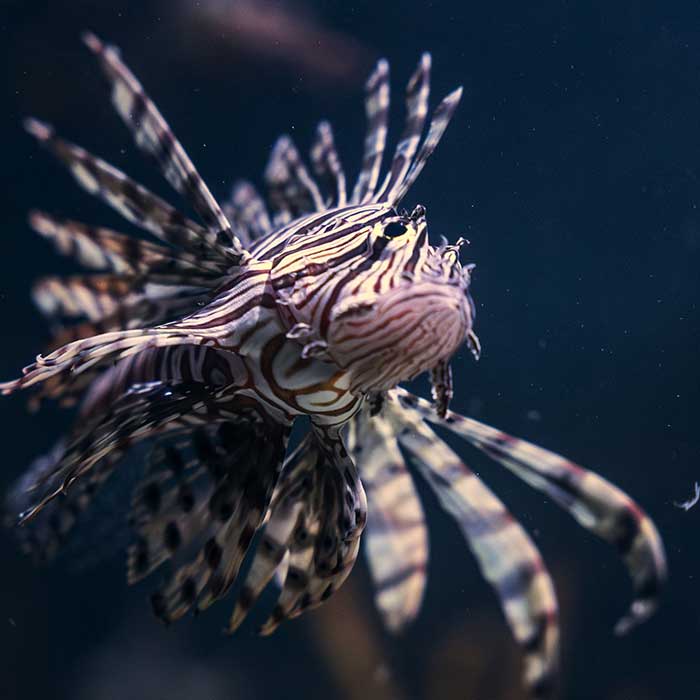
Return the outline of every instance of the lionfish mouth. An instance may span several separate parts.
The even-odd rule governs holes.
[[[468,338],[473,337],[471,304],[460,287],[440,280],[424,279],[397,288],[348,311],[337,313],[329,328],[328,351],[333,360],[350,374],[351,391],[383,391],[430,369],[440,362],[449,359]]]

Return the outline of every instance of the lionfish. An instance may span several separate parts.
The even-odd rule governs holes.
[[[389,630],[399,630],[418,614],[425,586],[428,557],[427,527],[409,465],[422,476],[457,523],[483,575],[494,589],[513,634],[525,652],[525,682],[536,696],[551,688],[558,657],[557,605],[551,578],[533,541],[492,492],[430,426],[437,426],[461,437],[568,511],[581,525],[618,549],[634,582],[635,600],[615,629],[622,634],[654,612],[666,571],[663,545],[653,523],[631,499],[608,481],[553,453],[449,410],[453,390],[449,360],[464,343],[479,358],[470,285],[474,266],[460,263],[461,243],[429,243],[425,206],[397,209],[441,139],[461,99],[460,87],[436,106],[427,128],[431,57],[424,53],[406,87],[405,124],[386,174],[380,178],[389,114],[389,65],[381,59],[366,83],[367,126],[360,175],[350,191],[328,122],[319,123],[311,149],[309,171],[288,135],[276,141],[264,174],[270,209],[249,182],[236,183],[227,202],[220,206],[156,107],[115,49],[88,32],[84,38],[109,81],[113,105],[143,151],[202,220],[196,222],[101,159],[58,137],[49,125],[30,119],[26,129],[65,165],[82,188],[161,241],[156,243],[42,213],[31,214],[30,225],[60,251],[99,273],[41,280],[33,290],[37,305],[56,325],[50,354],[40,355],[16,380],[0,384],[3,395],[33,387],[33,403],[49,397],[79,407],[73,428],[47,455],[36,460],[8,499],[19,518],[23,547],[42,559],[51,558],[130,448],[150,438],[147,465],[134,489],[128,521],[135,535],[128,549],[128,581],[137,582],[168,561],[173,567],[151,600],[154,613],[166,623],[206,608],[229,593],[246,559],[228,628],[234,631],[273,578],[279,583],[276,604],[260,632],[269,634],[283,621],[322,604],[341,586],[355,563],[363,531],[377,607]],[[398,385],[429,371],[433,401],[417,397]],[[287,454],[291,426],[307,417],[301,442]]]

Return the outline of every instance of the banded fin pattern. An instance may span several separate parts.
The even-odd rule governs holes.
[[[476,559],[483,575],[497,594],[513,635],[525,652],[525,683],[539,698],[549,693],[557,669],[559,629],[556,599],[551,579],[539,552],[529,536],[513,518],[501,502],[462,461],[423,421],[421,417],[406,410],[395,411],[396,402],[392,397],[387,403],[387,413],[393,417],[401,446],[435,492],[442,506],[456,520]]]
[[[366,83],[365,107],[367,122],[361,170],[349,198],[346,189],[346,178],[336,149],[331,125],[325,120],[318,125],[311,150],[311,160],[315,174],[330,193],[330,197],[319,197],[320,189],[303,166],[291,167],[287,160],[300,164],[296,149],[286,135],[280,138],[273,149],[265,174],[269,186],[271,206],[276,212],[274,223],[279,227],[287,225],[294,217],[332,207],[344,207],[347,203],[356,204],[386,202],[393,206],[398,205],[418,177],[428,159],[443,136],[461,98],[461,87],[451,93],[435,109],[427,135],[421,144],[422,135],[427,118],[430,87],[431,55],[424,52],[406,87],[406,114],[404,127],[396,147],[391,164],[382,184],[378,185],[387,138],[390,96],[389,81],[389,63],[383,59],[379,61]]]
[[[190,284],[194,278],[201,285],[205,280],[220,279],[221,265],[182,250],[177,251],[158,244],[142,240],[102,227],[92,227],[80,222],[69,220],[60,220],[44,212],[34,211],[29,215],[29,222],[34,231],[51,242],[59,253],[73,257],[86,268],[97,270],[106,270],[123,274],[148,274],[153,281],[156,276],[158,281],[186,275]]]
[[[366,96],[365,105],[367,124],[367,132],[365,138],[362,166],[350,202],[356,204],[372,201],[378,178],[386,141],[390,98],[389,75],[389,64],[385,59],[381,59],[368,79],[366,85]]]
[[[81,339],[62,346],[45,357],[39,355],[35,363],[24,368],[22,376],[16,380],[0,383],[0,393],[7,395],[53,378],[56,387],[64,383],[70,384],[74,377],[88,370],[101,362],[124,358],[147,349],[177,345],[199,345],[206,339],[192,333],[164,326],[159,328],[115,331]]]
[[[443,99],[433,113],[428,133],[403,180],[397,183],[394,190],[392,199],[387,200],[395,203],[403,199],[403,198],[419,176],[427,161],[434,151],[442,137],[457,108],[462,96],[462,89],[460,86]]]
[[[116,274],[44,279],[35,285],[33,294],[35,302],[44,314],[59,321],[52,326],[53,337],[48,349],[54,349],[85,338],[111,332],[157,325],[189,315],[210,299],[214,291],[221,283],[220,264],[197,259],[191,254],[133,238],[107,229],[90,227],[75,221],[61,221],[41,212],[35,212],[29,217],[32,227],[55,244],[60,253],[76,256],[88,268],[113,270]],[[35,408],[43,398],[60,398],[64,405],[70,405],[83,391],[98,372],[97,367],[86,373],[49,377],[30,402]],[[63,321],[71,317],[86,319],[71,326],[63,326]]]
[[[269,234],[272,230],[272,226],[267,209],[263,200],[253,185],[246,181],[238,181],[233,186],[228,200],[224,203],[223,208],[226,215],[240,233],[243,244],[249,246],[252,242]]]
[[[396,147],[392,162],[383,184],[376,196],[376,201],[394,201],[397,193],[395,188],[402,183],[412,162],[419,144],[424,127],[428,111],[428,100],[430,89],[431,55],[425,52],[421,57],[419,63],[406,88],[406,116],[404,130]]]
[[[76,181],[85,191],[99,198],[129,221],[167,242],[195,253],[211,257],[207,247],[214,243],[212,235],[199,225],[185,217],[170,205],[141,185],[132,180],[121,171],[83,149],[56,136],[52,127],[34,119],[29,119],[24,123],[27,130],[68,168]],[[221,270],[226,269],[226,262],[219,257]]]
[[[623,634],[652,615],[658,605],[658,599],[666,577],[666,560],[662,541],[653,523],[637,504],[618,488],[598,475],[579,466],[556,454],[476,421],[448,411],[444,418],[439,418],[428,402],[398,388],[394,394],[404,407],[417,411],[423,419],[437,424],[460,436],[507,468],[534,488],[542,492],[571,514],[581,525],[612,545],[620,552],[634,584],[635,596],[627,614],[620,619],[615,628],[617,634]]]
[[[335,144],[331,125],[326,120],[318,124],[314,141],[311,150],[311,160],[315,174],[321,181],[327,185],[327,189],[331,194],[327,202],[328,206],[344,207],[347,203],[346,178]]]
[[[49,277],[38,280],[33,287],[32,294],[34,302],[46,317],[85,317],[91,321],[97,321],[114,312],[120,303],[131,303],[140,296],[140,283],[136,278],[123,275],[103,274],[94,275],[77,275],[65,278]]]
[[[350,458],[336,429],[314,426],[314,440],[306,443],[306,448],[316,454],[299,459],[295,467],[285,472],[280,483],[279,495],[274,502],[278,510],[271,509],[268,525],[272,532],[287,534],[286,551],[279,560],[287,571],[275,608],[259,632],[264,635],[271,634],[283,620],[295,617],[322,604],[338,589],[352,569],[358,553],[360,537],[365,526],[367,509],[365,493],[354,464]],[[239,624],[263,578],[269,575],[269,566],[262,577],[259,572],[244,589],[244,604],[233,613],[232,626]],[[297,512],[298,516],[290,535],[291,515]],[[298,512],[294,505],[295,501],[303,504]],[[258,572],[265,569],[265,562],[258,566]],[[274,542],[272,534],[267,542]],[[253,594],[246,600],[245,594]]]
[[[38,280],[33,287],[32,294],[34,302],[47,318],[85,318],[92,323],[82,329],[73,326],[64,337],[63,344],[86,334],[94,335],[112,330],[140,327],[149,319],[152,323],[167,320],[178,312],[184,315],[198,308],[198,302],[211,298],[211,281],[188,277],[151,275],[146,276],[97,274],[93,275],[76,275],[64,278],[49,277]]]
[[[195,294],[175,295],[171,297],[151,298],[141,296],[132,301],[120,299],[112,312],[94,321],[87,321],[67,326],[59,326],[55,331],[49,346],[50,351],[80,340],[120,330],[132,330],[144,327],[155,326],[189,314],[207,301],[210,297],[209,293]],[[44,385],[51,383],[51,378]],[[43,391],[43,386],[38,390]]]
[[[429,546],[427,528],[422,507],[396,438],[396,430],[378,407],[366,406],[350,422],[348,437],[349,450],[359,470],[369,503],[367,527],[364,536],[365,551],[375,590],[375,602],[386,627],[397,633],[416,617],[421,606],[426,584]]]
[[[273,147],[265,173],[265,180],[268,187],[270,203],[272,210],[278,213],[274,222],[278,225],[286,223],[304,214],[315,211],[323,211],[325,207],[318,187],[303,164],[298,150],[289,136],[283,135],[277,141]]]
[[[97,57],[112,88],[112,101],[116,110],[132,133],[136,144],[147,155],[153,157],[158,164],[162,173],[171,186],[187,200],[202,219],[211,233],[206,236],[207,243],[232,265],[240,265],[247,257],[246,252],[232,231],[228,220],[191,161],[155,105],[146,94],[141,85],[128,68],[121,61],[118,49],[104,44],[93,34],[87,31],[83,37],[85,44]]]

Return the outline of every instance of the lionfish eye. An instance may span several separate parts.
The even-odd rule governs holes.
[[[383,235],[389,238],[396,238],[401,236],[406,233],[407,227],[405,224],[398,221],[391,221],[383,230]]]

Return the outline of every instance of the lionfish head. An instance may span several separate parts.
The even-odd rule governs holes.
[[[331,361],[347,372],[351,391],[380,392],[425,371],[442,365],[466,339],[474,350],[478,347],[473,333],[474,309],[469,293],[471,267],[462,267],[458,258],[461,241],[455,245],[430,246],[424,206],[418,206],[409,214],[396,209],[420,174],[443,135],[459,103],[463,89],[452,90],[434,109],[427,129],[431,55],[423,54],[405,90],[406,120],[385,178],[379,177],[388,128],[389,98],[389,63],[380,60],[366,83],[367,130],[361,171],[351,195],[346,197],[344,175],[341,183],[337,160],[329,127],[320,131],[321,139],[316,150],[318,172],[334,173],[338,191],[335,210],[314,214],[295,223],[295,233],[273,262],[272,284],[289,327],[287,336],[302,341],[304,357],[314,356]],[[282,168],[272,168],[271,173],[288,172]],[[296,156],[287,158],[287,164],[299,161]]]
[[[454,246],[444,243],[436,248],[429,243],[425,208],[418,204],[410,214],[391,211],[371,227],[365,252],[355,266],[356,274],[351,282],[338,286],[324,339],[330,356],[337,364],[349,371],[352,390],[367,392],[386,390],[425,371],[450,358],[465,340],[473,347],[474,306],[469,290],[473,265],[461,266],[458,249],[466,242],[461,238]]]

